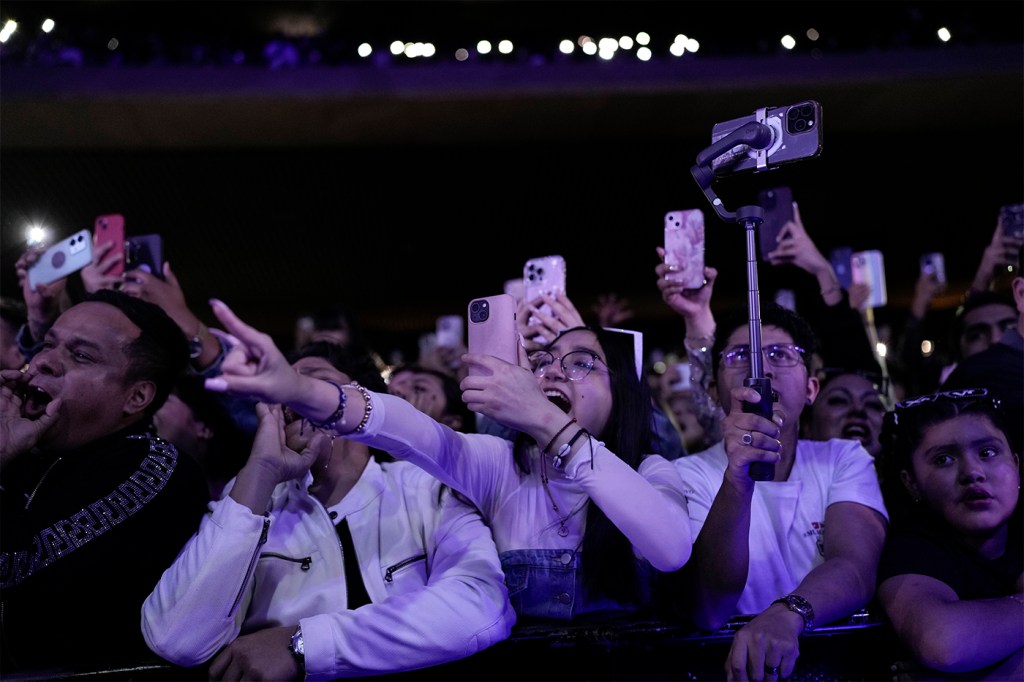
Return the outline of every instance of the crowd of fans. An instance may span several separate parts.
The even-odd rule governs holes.
[[[666,305],[680,316],[678,360],[657,373],[628,336],[629,304],[610,295],[585,312],[563,294],[518,301],[519,363],[426,342],[416,362],[390,367],[344,307],[296,320],[295,344],[283,349],[216,299],[209,310],[192,308],[170,265],[108,276],[122,256],[97,247],[92,264],[63,279],[33,288],[26,277],[42,250],[30,247],[17,262],[21,296],[3,300],[0,407],[2,637],[4,673],[55,668],[82,670],[160,660],[219,679],[332,679],[418,670],[472,656],[531,624],[655,617],[713,633],[735,616],[747,616],[721,666],[727,679],[787,679],[799,668],[803,634],[868,609],[890,629],[904,670],[925,678],[1020,679],[1024,671],[1024,547],[1020,498],[1024,373],[1024,240],[1006,234],[1000,218],[950,331],[958,349],[951,365],[923,374],[912,341],[891,357],[878,356],[865,285],[840,286],[832,265],[809,236],[796,210],[767,264],[805,270],[819,295],[804,311],[766,302],[753,331],[748,309],[712,313],[717,270],[708,264],[696,289],[670,279],[662,248],[652,277]],[[771,381],[770,414],[748,408],[765,400],[750,384],[753,332],[761,342],[764,375]],[[912,314],[922,319],[940,286],[922,272]],[[87,628],[104,632],[105,644],[81,635]],[[754,478],[752,465],[769,465],[771,476]]]

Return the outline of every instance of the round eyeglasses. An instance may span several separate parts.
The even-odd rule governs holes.
[[[785,368],[794,367],[802,363],[806,353],[804,349],[794,344],[773,344],[762,347],[762,351],[768,363],[777,368]],[[721,357],[725,366],[732,368],[747,368],[750,364],[750,346],[745,344],[737,346],[730,350],[722,352]]]
[[[565,354],[558,359],[564,376],[571,381],[579,381],[588,376],[600,358],[596,353],[586,350],[575,350]],[[529,366],[536,377],[543,377],[548,369],[555,361],[557,357],[548,351],[536,351],[528,355]]]

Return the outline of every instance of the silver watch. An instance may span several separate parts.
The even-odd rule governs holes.
[[[289,648],[291,653],[299,663],[304,669],[304,646],[301,625],[295,629],[290,641]]]

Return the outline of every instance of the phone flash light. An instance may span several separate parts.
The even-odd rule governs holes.
[[[45,243],[47,236],[47,232],[46,228],[37,225],[33,225],[26,228],[26,241],[29,246],[33,246]]]

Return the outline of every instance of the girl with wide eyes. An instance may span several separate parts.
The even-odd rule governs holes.
[[[470,409],[510,430],[511,439],[485,433],[457,433],[396,396],[372,392],[354,384],[339,385],[295,374],[268,336],[244,324],[222,302],[214,302],[214,313],[241,342],[223,363],[223,375],[207,382],[207,387],[282,404],[336,435],[365,443],[416,464],[466,497],[479,509],[493,530],[511,600],[520,619],[531,617],[566,619],[597,611],[627,612],[657,605],[654,594],[658,573],[678,571],[690,558],[692,539],[682,480],[672,462],[652,452],[651,397],[635,361],[633,336],[600,329],[561,326],[554,338],[530,349],[527,368],[488,355],[466,354],[462,360],[481,369],[462,379],[462,397]]]
[[[892,520],[878,575],[878,597],[906,651],[907,660],[900,664],[926,668],[927,679],[946,679],[943,674],[957,674],[947,679],[995,680],[1024,679],[1024,543],[1020,497],[1020,459],[1008,443],[1006,418],[999,403],[983,389],[970,389],[923,396],[899,403],[886,417],[883,433],[886,501]]]

